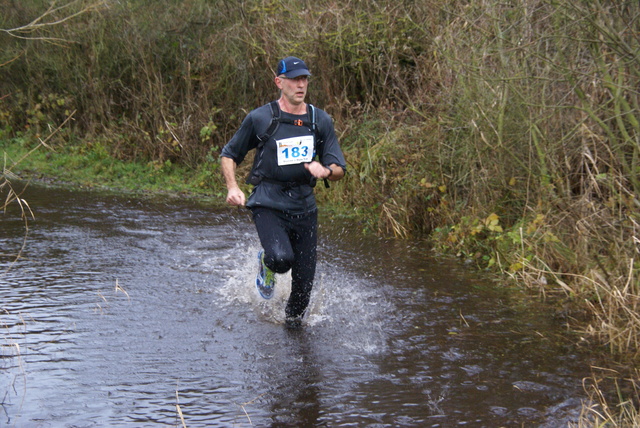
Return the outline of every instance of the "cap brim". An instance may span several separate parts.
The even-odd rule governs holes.
[[[284,76],[288,78],[293,78],[305,75],[307,75],[308,76],[312,74],[306,69],[296,69],[298,70],[294,70],[284,73]]]

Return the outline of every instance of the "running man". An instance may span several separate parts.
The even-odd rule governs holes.
[[[304,61],[295,57],[287,57],[278,63],[275,84],[280,91],[279,99],[251,111],[244,119],[239,129],[223,149],[221,155],[221,167],[228,191],[226,202],[234,206],[245,206],[245,195],[236,182],[236,169],[250,150],[256,149],[254,164],[248,182],[254,186],[246,205],[251,211],[263,250],[258,253],[258,271],[256,286],[262,297],[268,299],[274,295],[275,275],[291,271],[292,280],[291,291],[285,310],[286,324],[291,327],[300,326],[309,302],[316,269],[318,211],[313,189],[317,180],[336,181],[344,177],[346,170],[346,163],[338,142],[331,117],[325,112],[305,102],[311,72]]]

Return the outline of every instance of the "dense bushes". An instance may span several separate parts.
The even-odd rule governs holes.
[[[634,313],[640,289],[637,274],[638,179],[638,152],[640,148],[639,99],[638,15],[640,7],[633,2],[595,3],[562,2],[523,2],[520,6],[500,5],[475,10],[470,6],[463,7],[455,13],[465,22],[447,29],[439,43],[440,49],[447,54],[449,67],[457,80],[451,89],[451,117],[462,130],[455,139],[464,149],[447,158],[455,168],[450,173],[466,196],[465,206],[476,208],[462,216],[480,218],[495,211],[505,232],[481,241],[481,254],[531,283],[559,285],[570,296],[587,301],[598,318],[590,329],[616,353],[637,355],[640,336]],[[466,221],[456,224],[454,247],[464,239],[476,241],[473,227],[465,229]]]

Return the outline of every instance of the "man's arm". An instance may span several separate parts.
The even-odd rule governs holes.
[[[315,177],[319,179],[327,179],[331,181],[337,181],[343,178],[346,173],[346,162],[337,138],[331,117],[323,110],[317,109],[318,115],[318,127],[323,143],[318,153],[321,161],[317,166],[312,162],[307,167],[310,173]]]
[[[332,170],[331,174],[326,178],[331,181],[337,181],[343,178],[345,174],[345,173],[344,169],[340,166],[336,164],[332,164],[327,167]]]
[[[237,166],[234,160],[228,157],[223,156],[221,159],[221,167],[223,176],[225,180],[228,191],[226,200],[230,205],[237,206],[245,206],[245,195],[239,187],[236,180],[236,170]]]

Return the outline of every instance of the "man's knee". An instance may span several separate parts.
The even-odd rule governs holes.
[[[282,252],[274,252],[276,253],[265,255],[265,264],[271,269],[275,272],[281,274],[288,272],[291,268],[293,264],[294,260],[293,255]]]

